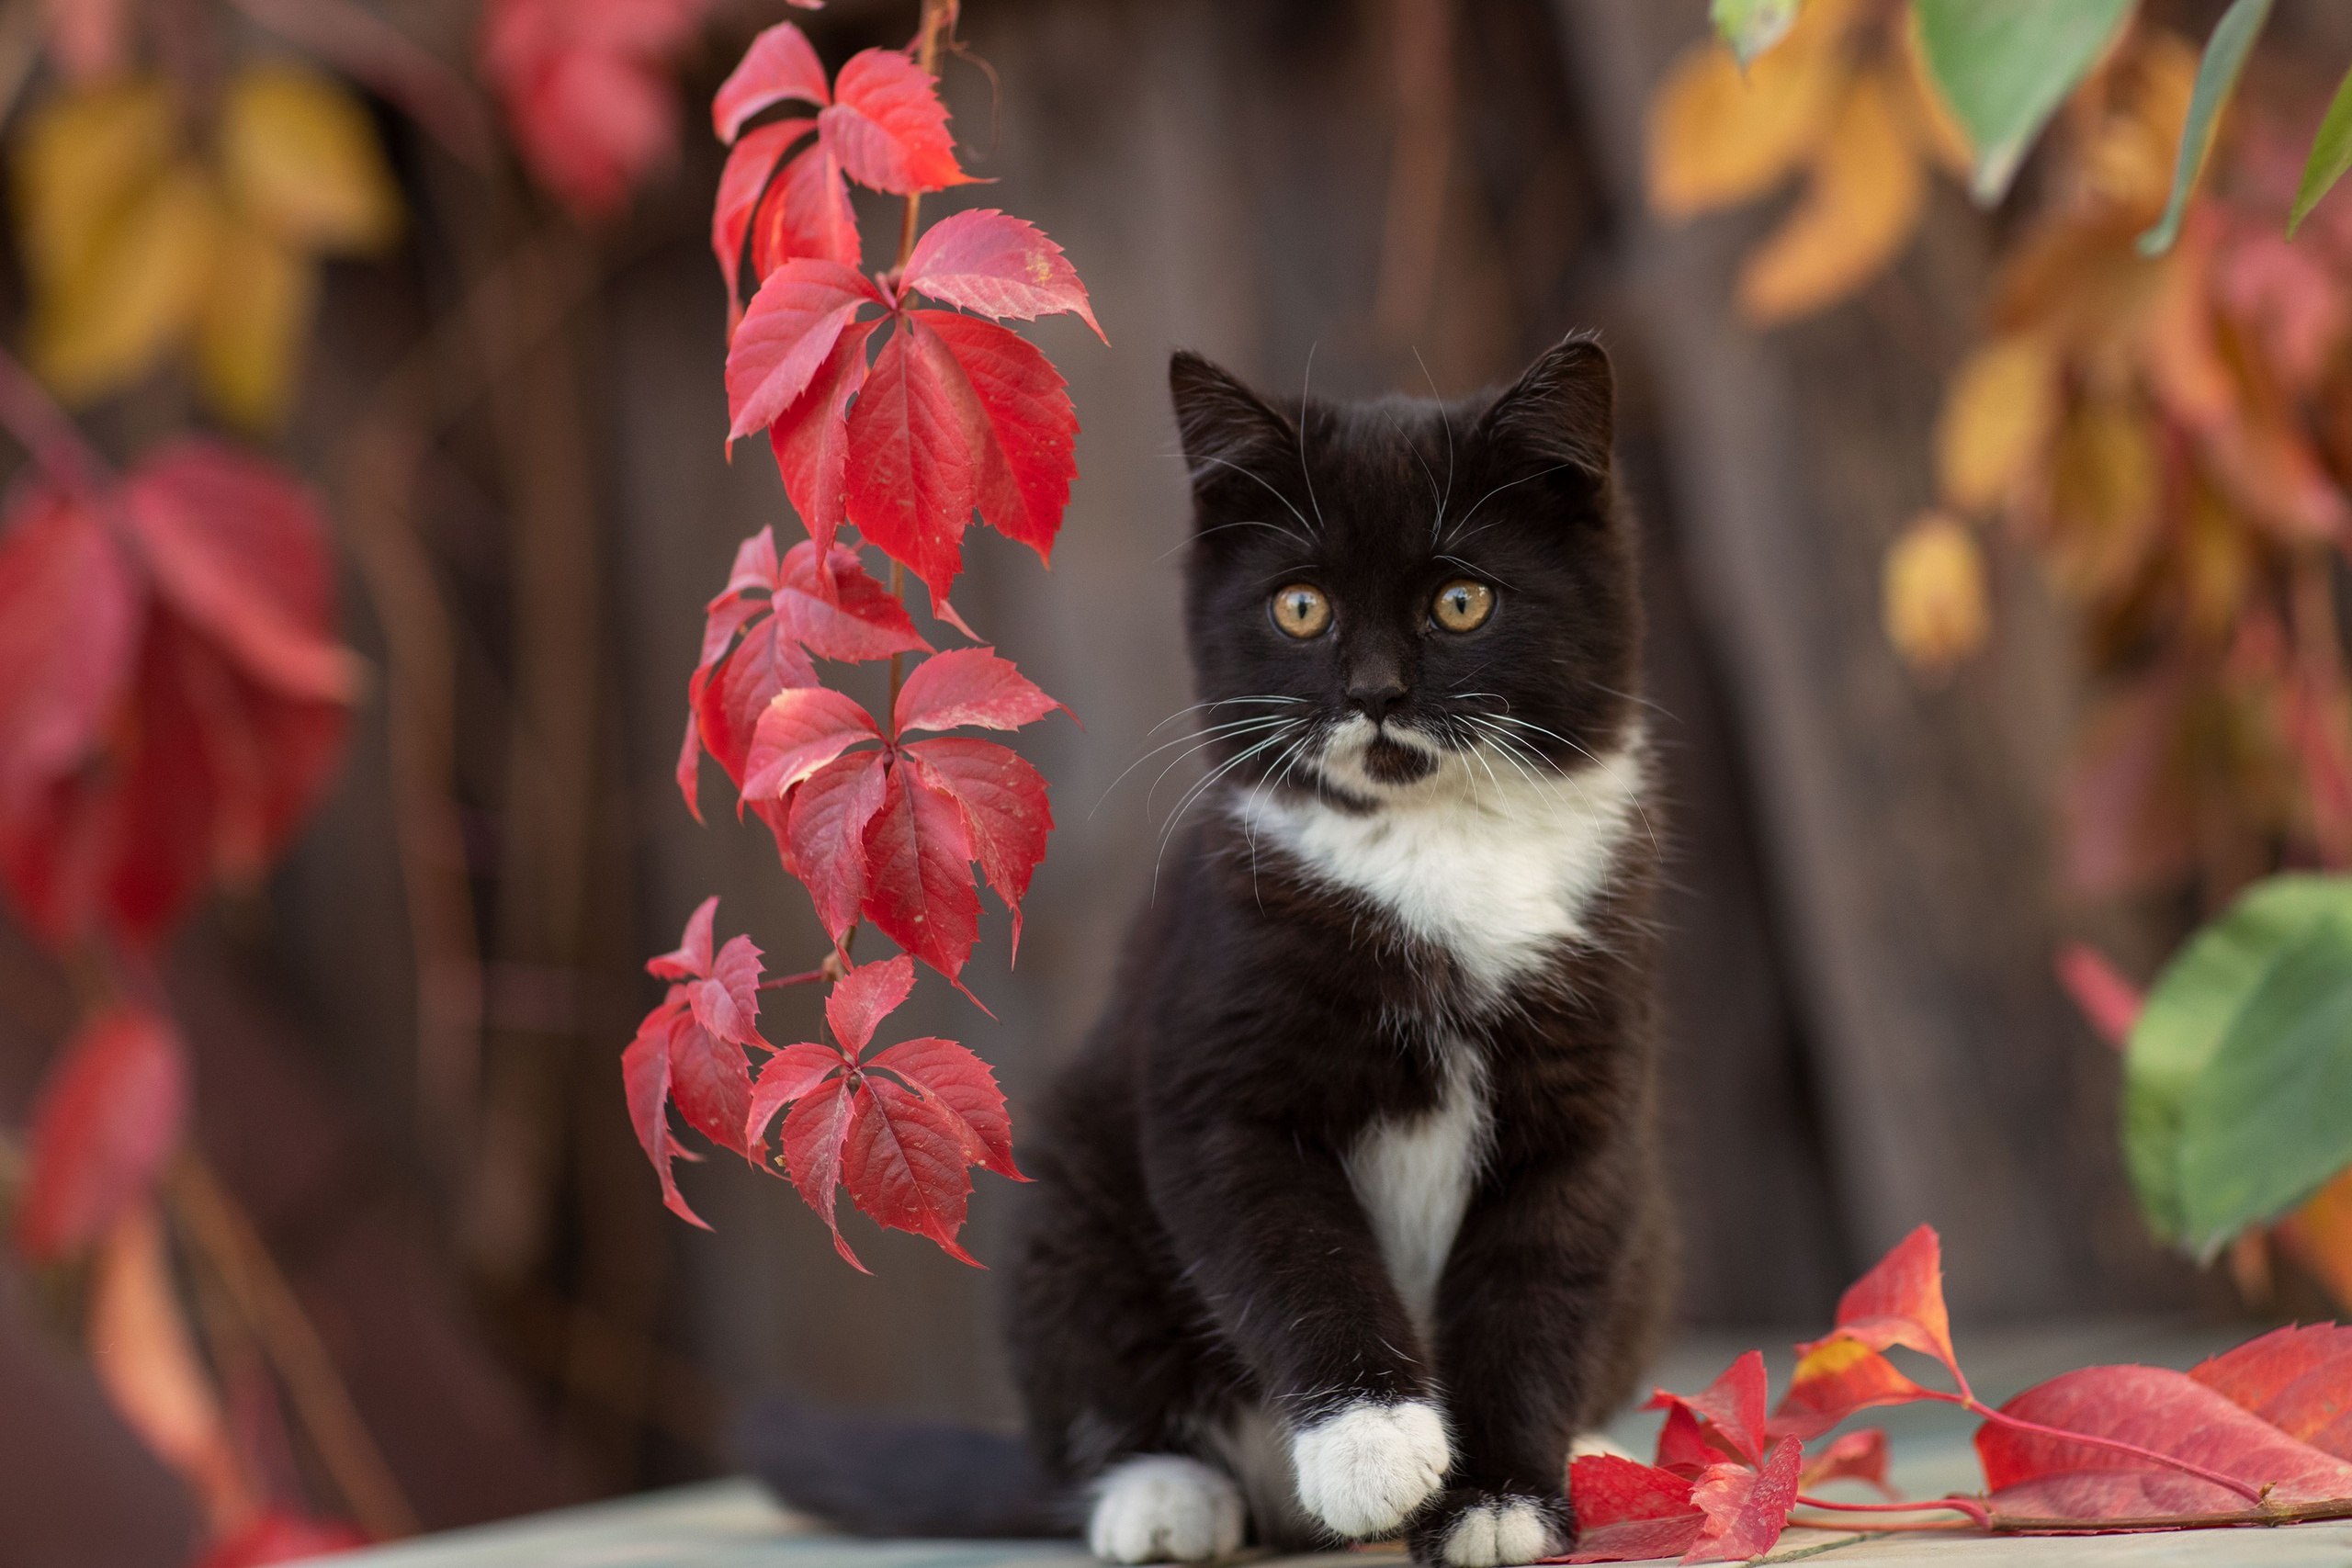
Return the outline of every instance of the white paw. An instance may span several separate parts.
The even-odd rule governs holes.
[[[1570,1461],[1579,1458],[1603,1456],[1637,1460],[1634,1453],[1603,1433],[1595,1431],[1579,1434],[1572,1441],[1569,1451]]]
[[[1383,1404],[1360,1400],[1295,1434],[1292,1443],[1298,1497],[1307,1512],[1342,1538],[1363,1539],[1389,1533],[1440,1485],[1452,1459],[1442,1415],[1434,1404],[1419,1401]]]
[[[1495,1568],[1531,1563],[1563,1551],[1568,1543],[1556,1533],[1546,1511],[1527,1501],[1505,1498],[1464,1509],[1449,1531],[1442,1545],[1443,1561],[1456,1568]]]
[[[1101,1559],[1128,1564],[1167,1562],[1197,1562],[1229,1554],[1239,1549],[1245,1529],[1242,1495],[1233,1479],[1194,1460],[1174,1455],[1148,1455],[1127,1461],[1107,1472],[1097,1483],[1087,1534],[1090,1550]]]

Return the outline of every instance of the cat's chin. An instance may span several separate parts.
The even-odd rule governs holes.
[[[1374,736],[1361,754],[1360,765],[1364,775],[1375,784],[1394,787],[1411,784],[1429,777],[1438,768],[1438,760],[1431,752],[1398,742],[1383,734]]]

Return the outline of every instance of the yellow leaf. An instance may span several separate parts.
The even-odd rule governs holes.
[[[1781,227],[1746,259],[1737,280],[1737,299],[1743,316],[1758,327],[1776,324],[1822,310],[1852,293],[1891,263],[1905,248],[1917,228],[1926,196],[1926,180],[1881,77],[1871,74],[1856,80],[1830,133],[1815,154],[1813,174],[1802,200]]]
[[[1883,615],[1887,637],[1905,660],[1922,672],[1941,673],[1982,646],[1990,627],[1984,566],[1978,544],[1965,525],[1944,513],[1930,512],[1919,518],[1895,541],[1885,558],[1883,578]]]
[[[2316,1278],[2341,1310],[2352,1310],[2352,1169],[2334,1177],[2278,1227],[2278,1237],[2298,1262]]]
[[[1834,48],[1823,47],[1819,38],[1828,11],[1815,1],[1786,40],[1742,71],[1729,51],[1711,41],[1691,46],[1672,66],[1651,103],[1647,137],[1647,176],[1650,205],[1659,215],[1675,220],[1759,197],[1778,186],[1798,167],[1824,130],[1848,69]]]
[[[2011,335],[1981,346],[1956,372],[1948,389],[1935,435],[1939,490],[1945,502],[1963,512],[1985,511],[2007,502],[2026,464],[2046,447],[2057,417],[2057,366],[2050,348],[2039,338]]]
[[[2225,646],[2237,625],[2252,583],[2256,565],[2250,541],[2243,525],[2209,487],[2199,483],[2191,491],[2187,510],[2187,525],[2180,543],[2178,567],[2182,574],[2188,626],[2212,647]]]
[[[219,200],[207,175],[192,164],[182,166],[140,198],[119,220],[106,228],[85,265],[38,300],[31,320],[30,350],[35,367],[64,400],[74,403],[98,398],[141,378],[186,338],[209,287],[221,220]]]
[[[62,95],[29,112],[17,139],[13,161],[14,188],[24,261],[36,290],[51,288],[86,269],[107,230],[164,175],[177,152],[178,129],[169,95],[160,81],[148,81]]]
[[[282,424],[301,369],[303,341],[315,301],[317,264],[309,256],[252,225],[229,223],[220,233],[217,265],[198,323],[196,365],[200,386],[209,404],[227,420],[256,434],[271,432]]]
[[[364,254],[379,251],[398,236],[402,217],[398,191],[370,120],[360,103],[334,81],[289,63],[271,62],[248,67],[231,85],[220,114],[220,152],[227,192],[234,206],[284,241],[316,251]]]
[[[2102,601],[2132,585],[2156,538],[2161,494],[2157,451],[2147,423],[2137,412],[2113,402],[2093,402],[2081,407],[2061,428],[2052,459],[2047,563],[2059,587],[2080,598]]]

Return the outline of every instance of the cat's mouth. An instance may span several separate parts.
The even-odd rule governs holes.
[[[1358,714],[1334,727],[1328,739],[1319,770],[1329,782],[1343,790],[1374,795],[1419,783],[1437,771],[1443,753],[1438,744],[1421,732],[1391,720],[1378,725]]]

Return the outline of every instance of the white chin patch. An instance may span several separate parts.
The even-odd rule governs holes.
[[[1440,1485],[1452,1459],[1443,1416],[1434,1404],[1418,1400],[1386,1404],[1359,1400],[1299,1432],[1293,1438],[1293,1458],[1299,1499],[1306,1511],[1340,1537],[1361,1539],[1389,1534]]]
[[[1204,1562],[1231,1554],[1242,1545],[1245,1516],[1241,1491],[1231,1478],[1196,1460],[1176,1455],[1148,1455],[1130,1460],[1110,1470],[1097,1483],[1087,1531],[1089,1548],[1100,1559],[1125,1564]]]
[[[1426,759],[1430,764],[1441,766],[1449,756],[1445,750],[1421,732],[1395,723],[1377,726],[1359,713],[1329,728],[1317,767],[1328,783],[1353,795],[1375,799],[1390,797],[1427,781],[1435,772],[1422,773],[1420,778],[1403,783],[1375,775],[1370,769],[1368,754],[1376,738]]]
[[[1464,1510],[1447,1534],[1442,1549],[1444,1561],[1457,1568],[1496,1568],[1532,1563],[1564,1551],[1567,1543],[1556,1534],[1547,1512],[1531,1501],[1505,1497]]]

